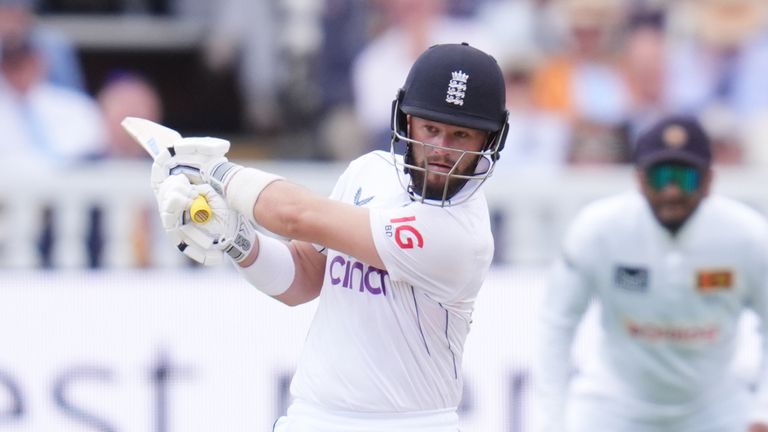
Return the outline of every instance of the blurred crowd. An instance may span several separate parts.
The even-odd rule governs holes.
[[[632,138],[643,128],[669,112],[697,115],[715,140],[715,164],[762,167],[768,164],[768,7],[766,0],[224,0],[216,3],[202,0],[0,0],[0,142],[5,161],[19,167],[46,164],[63,167],[109,158],[144,158],[140,151],[121,130],[118,122],[128,114],[163,121],[166,114],[161,83],[129,65],[117,63],[102,82],[89,82],[76,38],[45,23],[48,16],[146,16],[198,22],[203,30],[197,43],[200,64],[212,77],[228,70],[235,78],[241,105],[240,130],[222,131],[224,137],[234,137],[232,146],[270,144],[267,155],[278,158],[300,156],[325,160],[349,160],[369,150],[389,148],[391,102],[416,56],[431,44],[463,41],[493,53],[506,75],[510,130],[499,169],[559,170],[572,165],[622,164],[630,161]],[[94,234],[92,265],[98,266],[99,237]],[[291,146],[303,140],[310,145],[298,154]],[[40,247],[44,254],[50,234],[42,233]],[[97,227],[100,209],[94,207],[92,217]]]
[[[70,14],[151,15],[197,20],[207,29],[199,42],[200,60],[212,75],[228,69],[235,75],[242,104],[241,130],[230,132],[263,136],[306,131],[312,138],[310,157],[346,160],[374,148],[387,148],[389,137],[390,103],[416,55],[433,43],[466,41],[494,54],[506,72],[511,126],[505,154],[506,165],[555,169],[571,164],[599,164],[628,162],[631,138],[664,113],[679,112],[697,115],[716,139],[719,164],[768,164],[768,152],[762,142],[768,138],[764,120],[768,110],[768,35],[765,0],[423,0],[285,0],[204,2],[200,0],[122,0],[93,2],[78,0],[0,0],[0,38],[2,42],[2,86],[0,108],[17,114],[4,117],[0,131],[10,130],[21,149],[46,153],[60,162],[83,155],[135,155],[115,124],[122,116],[133,112],[162,120],[162,102],[150,79],[116,64],[115,71],[105,82],[85,85],[76,42],[37,23],[36,17]],[[72,120],[84,123],[74,136],[57,132],[57,123],[71,125]],[[278,147],[268,154],[278,157],[288,156]],[[56,106],[67,106],[64,113],[56,112]],[[49,108],[27,109],[36,103]]]
[[[420,52],[433,43],[466,41],[496,55],[506,74],[511,128],[505,152],[505,168],[559,169],[571,165],[627,163],[631,155],[630,140],[649,123],[670,112],[698,115],[715,139],[717,164],[760,166],[768,162],[766,118],[768,108],[768,58],[768,2],[757,0],[332,0],[321,2],[282,0],[260,2],[228,0],[218,10],[213,33],[206,47],[210,64],[218,66],[236,61],[245,99],[245,122],[253,131],[294,131],[298,123],[311,130],[315,157],[347,160],[373,148],[388,148],[390,104],[411,63]]]

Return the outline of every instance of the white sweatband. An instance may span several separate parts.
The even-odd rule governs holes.
[[[235,173],[226,185],[226,189],[224,195],[229,206],[243,215],[256,224],[253,214],[254,206],[263,189],[276,180],[282,180],[283,177],[260,170],[252,168],[242,168]]]
[[[257,231],[256,236],[259,242],[259,249],[257,257],[253,264],[247,267],[235,266],[250,284],[270,296],[276,296],[286,292],[293,282],[295,275],[295,265],[290,251],[287,245],[278,239],[262,234]]]

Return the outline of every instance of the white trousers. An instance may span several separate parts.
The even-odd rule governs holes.
[[[402,413],[360,413],[331,411],[310,403],[296,400],[288,409],[287,415],[279,418],[274,425],[273,432],[459,432],[458,415],[454,409],[424,412]]]

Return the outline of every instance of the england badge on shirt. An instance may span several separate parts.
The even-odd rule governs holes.
[[[634,267],[621,265],[617,265],[615,271],[614,280],[616,287],[630,291],[641,292],[647,291],[649,283],[649,273],[648,269],[641,267]]]

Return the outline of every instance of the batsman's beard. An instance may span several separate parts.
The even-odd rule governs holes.
[[[418,169],[409,168],[407,171],[411,177],[411,183],[413,192],[425,199],[436,200],[448,199],[452,197],[461,190],[468,180],[467,178],[457,178],[453,175],[461,175],[465,176],[470,175],[474,172],[478,157],[474,156],[475,160],[469,165],[467,170],[463,171],[455,171],[449,174],[458,162],[448,162],[452,169],[447,172],[441,172],[429,168],[429,159],[425,158],[421,163],[417,163],[413,156],[412,145],[409,145],[406,153],[405,160],[406,165],[422,168]],[[430,177],[433,178],[430,182]]]

